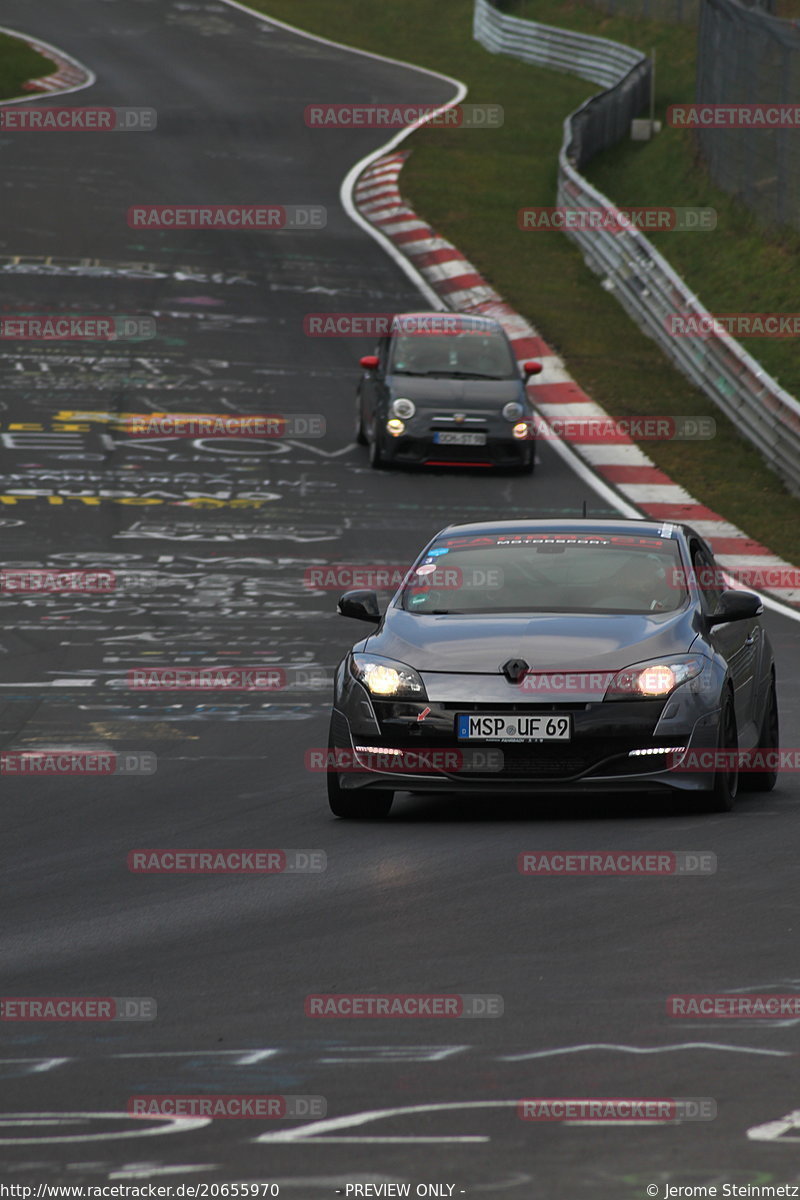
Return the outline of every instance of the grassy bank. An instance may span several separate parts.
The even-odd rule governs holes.
[[[790,560],[800,561],[800,501],[790,496],[759,456],[708,399],[671,367],[655,344],[641,333],[585,266],[577,248],[559,233],[520,233],[515,216],[520,206],[553,204],[563,117],[590,93],[591,84],[487,53],[471,39],[471,0],[439,0],[432,14],[429,0],[353,0],[334,6],[327,0],[304,0],[301,18],[294,0],[256,0],[255,8],[328,37],[453,74],[469,85],[469,101],[502,103],[505,125],[495,131],[423,129],[405,143],[414,150],[401,178],[402,191],[418,212],[458,245],[508,301],[531,320],[564,357],[579,383],[613,415],[621,417],[640,413],[710,415],[717,421],[717,436],[712,442],[643,444],[654,461],[702,501]],[[661,234],[661,247],[687,276],[695,254],[704,256],[698,292],[711,310],[790,311],[800,306],[787,303],[791,262],[800,241],[774,242],[748,231],[749,217],[708,186],[677,133],[667,132],[651,144],[612,151],[593,164],[592,175],[603,190],[619,203],[709,204],[720,212],[719,233]],[[659,59],[658,107],[692,97],[692,39],[686,30],[615,20],[569,0],[536,0],[537,19],[581,28],[656,49]],[[796,363],[776,372],[786,388],[799,373]],[[771,371],[760,343],[750,344]],[[743,303],[740,290],[749,276],[748,301]],[[777,342],[770,351],[786,353]]]
[[[43,57],[19,39],[5,34],[0,34],[0,99],[10,99],[27,95],[23,85],[29,80],[46,76],[56,69],[52,61]]]

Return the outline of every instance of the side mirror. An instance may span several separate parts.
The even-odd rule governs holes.
[[[360,358],[360,366],[366,370],[376,370],[379,364],[379,357],[376,355],[367,355]]]
[[[718,611],[706,618],[706,622],[709,627],[729,622],[750,619],[760,615],[763,611],[763,607],[760,597],[752,593],[733,590],[722,591]]]
[[[530,376],[540,374],[543,370],[543,366],[541,362],[534,360],[529,360],[524,362],[523,363],[523,371],[527,379]]]
[[[337,613],[341,615],[376,624],[380,622],[381,616],[376,593],[370,590],[352,590],[341,595],[337,604]]]

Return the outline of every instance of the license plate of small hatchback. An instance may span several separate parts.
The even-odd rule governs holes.
[[[486,433],[447,431],[436,431],[433,436],[434,443],[444,445],[453,445],[482,446],[486,445],[487,437]]]

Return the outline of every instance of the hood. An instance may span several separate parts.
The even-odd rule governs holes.
[[[511,401],[525,402],[525,394],[521,379],[490,380],[395,375],[386,378],[391,400],[403,397],[410,399],[420,408],[434,410],[440,408],[451,410],[455,407],[464,409],[501,406]]]
[[[524,658],[532,671],[575,671],[620,669],[647,659],[688,652],[697,635],[693,622],[692,607],[676,613],[644,615],[544,614],[532,616],[452,615],[434,616],[408,613],[396,608],[389,610],[382,630],[366,639],[366,651],[402,661],[427,675],[434,672],[499,675],[501,666],[511,658]]]

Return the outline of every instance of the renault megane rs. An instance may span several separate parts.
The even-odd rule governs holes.
[[[773,652],[760,620],[760,597],[726,588],[709,546],[691,526],[638,520],[514,521],[450,526],[436,535],[423,551],[381,616],[374,591],[352,591],[339,598],[338,612],[376,626],[345,657],[337,669],[329,738],[328,789],[331,810],[340,817],[385,816],[395,791],[504,792],[685,793],[710,810],[730,810],[738,785],[769,791],[777,778],[764,754],[761,769],[740,773],[741,752],[777,747],[778,723]]]

